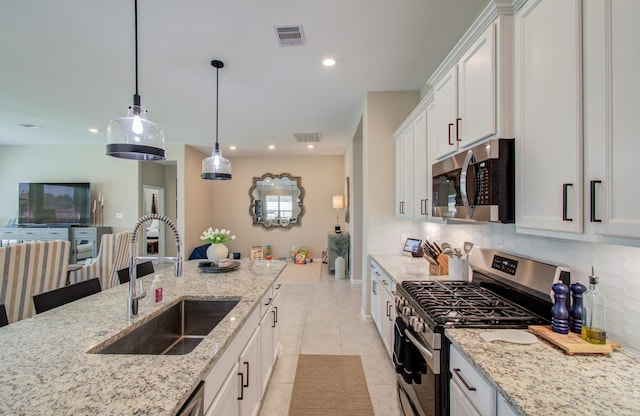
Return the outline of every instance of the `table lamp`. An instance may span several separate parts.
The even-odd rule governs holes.
[[[344,208],[344,200],[343,195],[333,195],[332,200],[333,204],[333,208],[335,208],[337,212],[336,215],[336,220],[335,233],[341,233],[341,229],[339,223],[339,210],[343,208]]]

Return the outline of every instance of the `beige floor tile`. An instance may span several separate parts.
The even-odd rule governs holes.
[[[285,284],[282,289],[280,320],[282,324],[282,353],[276,364],[259,415],[263,416],[287,416],[290,401],[293,382],[299,354],[332,354],[361,355],[365,374],[376,416],[400,416],[396,400],[395,373],[381,340],[374,323],[362,320],[361,299],[361,285],[352,283],[347,279],[337,279],[326,275],[326,265],[323,266],[320,284]]]
[[[294,382],[298,359],[299,355],[282,355],[278,360],[273,371],[270,382],[279,383],[292,383]]]
[[[400,410],[397,401],[396,385],[374,385],[368,384],[368,387],[374,410],[374,414],[377,416],[400,416]]]
[[[259,413],[259,416],[288,416],[289,407],[293,385],[292,383],[278,383],[270,382],[265,395],[263,399]]]

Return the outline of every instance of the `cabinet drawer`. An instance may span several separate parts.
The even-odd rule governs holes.
[[[450,362],[451,380],[457,384],[465,395],[471,402],[481,415],[491,415],[495,414],[495,392],[491,385],[484,378],[460,353],[453,345],[450,348]]]
[[[67,229],[45,229],[47,230],[42,230],[42,237],[46,239],[58,239],[67,240],[68,238],[68,233]]]
[[[17,229],[0,229],[0,239],[11,240],[18,240],[19,238],[19,230]]]
[[[73,230],[73,234],[75,238],[80,237],[96,237],[96,229],[94,228],[78,228],[80,229],[75,229]]]
[[[20,239],[23,240],[30,240],[42,238],[43,230],[39,229],[22,229],[24,230],[20,230]]]

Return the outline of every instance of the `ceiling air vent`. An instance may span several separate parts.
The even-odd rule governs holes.
[[[321,133],[317,132],[313,132],[309,133],[293,133],[295,138],[297,142],[319,142],[321,138]]]
[[[304,37],[302,25],[296,26],[278,26],[274,27],[277,36],[278,42],[280,46],[300,46],[304,45]]]

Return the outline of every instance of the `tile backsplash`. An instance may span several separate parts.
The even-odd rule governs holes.
[[[640,248],[553,238],[516,233],[514,225],[495,224],[447,225],[397,220],[393,217],[378,217],[370,219],[368,246],[370,253],[399,253],[402,249],[402,236],[408,234],[412,237],[450,243],[454,247],[461,247],[465,240],[484,248],[490,248],[554,264],[568,266],[571,270],[572,282],[579,281],[588,286],[588,277],[592,266],[599,277],[601,290],[607,300],[607,335],[614,341],[621,343],[629,351],[640,356]]]

